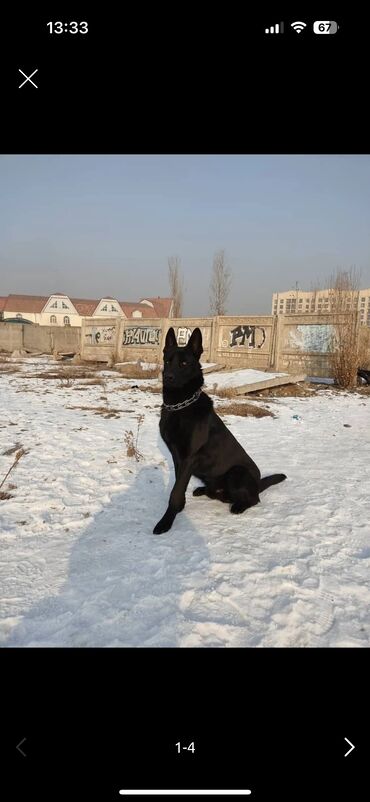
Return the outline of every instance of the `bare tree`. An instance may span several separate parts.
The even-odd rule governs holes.
[[[357,372],[360,360],[359,315],[358,307],[359,297],[360,275],[356,268],[352,267],[348,271],[337,268],[336,272],[331,276],[329,284],[329,297],[328,310],[333,317],[334,333],[332,339],[331,347],[333,358],[333,367],[334,377],[340,387],[354,387],[357,382]]]
[[[181,318],[183,314],[183,291],[184,293],[183,279],[180,272],[181,268],[181,259],[176,256],[168,257],[168,262],[170,294],[173,299],[173,318]]]
[[[210,284],[210,310],[212,315],[226,315],[226,306],[229,296],[231,281],[231,272],[226,263],[224,250],[220,250],[214,255],[212,272]]]

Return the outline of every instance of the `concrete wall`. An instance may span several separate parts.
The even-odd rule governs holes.
[[[199,327],[202,332],[203,347],[202,362],[212,362],[213,340],[215,331],[214,318],[163,319],[159,318],[128,320],[85,318],[83,322],[81,339],[82,347],[81,355],[83,359],[90,360],[105,361],[113,356],[120,362],[133,362],[140,359],[144,361],[161,363],[163,356],[163,350],[167,332],[170,327],[174,328],[179,345],[186,345],[194,328]]]
[[[105,317],[99,319],[92,317],[87,317],[82,319],[81,337],[81,355],[84,360],[89,361],[107,361],[112,357],[116,358],[118,347],[118,337],[121,320],[116,317],[109,318]]]
[[[6,351],[11,352],[17,349],[24,349],[32,351],[41,351],[45,353],[53,353],[54,350],[63,352],[74,351],[79,352],[81,345],[81,329],[67,327],[41,326],[26,324],[8,323],[0,323],[0,349]]]
[[[87,318],[83,321],[82,336],[82,359],[107,361],[112,355],[120,361],[136,361],[140,359],[150,362],[162,363],[164,342],[169,327],[173,326],[180,346],[186,344],[194,328],[199,327],[202,331],[204,352],[201,359],[202,363],[213,362],[236,368],[248,367],[267,371],[271,370],[325,377],[332,375],[332,358],[330,349],[333,333],[333,318],[329,315],[306,314],[293,316],[244,316],[200,318],[127,320]],[[368,355],[370,360],[370,342]]]
[[[15,324],[17,323],[9,324],[0,322],[0,350],[10,352],[23,348],[23,328],[28,324]]]
[[[81,345],[81,329],[76,327],[34,326],[24,324],[23,336],[24,348],[28,350],[39,350],[49,354],[55,351],[62,352],[79,352]]]
[[[264,370],[270,368],[273,364],[275,356],[276,319],[272,316],[240,316],[214,318],[214,331],[212,355],[212,360],[233,367],[244,367]]]
[[[177,338],[178,344],[182,346],[186,345],[189,340],[192,333],[195,328],[200,328],[202,333],[203,353],[201,356],[201,362],[209,362],[213,361],[212,356],[214,328],[214,318],[186,318],[166,320],[164,335],[162,343],[162,351],[164,347],[166,334],[169,328],[173,327]]]
[[[121,320],[118,333],[117,356],[119,362],[130,362],[140,359],[144,361],[153,363],[161,361],[162,355],[162,343],[166,321],[160,318],[139,318],[128,320]]]
[[[323,377],[332,376],[332,357],[330,351],[332,339],[334,335],[333,318],[329,315],[306,314],[302,315],[295,314],[290,316],[286,315],[280,315],[277,322],[276,365],[277,370],[292,373],[299,373],[304,372],[308,375]]]

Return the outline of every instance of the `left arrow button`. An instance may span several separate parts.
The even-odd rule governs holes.
[[[22,756],[26,757],[26,754],[22,748],[22,745],[24,745],[26,740],[26,738],[23,738],[16,747],[16,748],[22,755]]]

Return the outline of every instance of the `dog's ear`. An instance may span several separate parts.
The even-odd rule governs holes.
[[[177,346],[177,342],[174,330],[171,326],[166,335],[164,350]]]
[[[201,331],[198,327],[194,329],[188,342],[188,346],[192,351],[197,360],[203,352],[202,341],[202,335]]]

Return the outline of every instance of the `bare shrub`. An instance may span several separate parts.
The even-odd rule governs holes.
[[[90,379],[84,382],[83,384],[75,386],[75,389],[81,389],[89,387],[87,386],[102,385],[104,381],[100,378],[93,378],[95,379]]]
[[[162,391],[162,387],[159,385],[141,385],[138,389],[141,391],[149,392],[158,394],[163,392]],[[126,388],[121,388],[124,389]]]
[[[370,370],[370,327],[366,326],[360,326],[359,337],[359,367],[360,367],[366,370]]]
[[[8,362],[4,361],[5,362],[1,361],[0,366],[0,373],[14,373],[20,371],[20,366],[13,363]]]
[[[267,416],[276,417],[269,409],[252,404],[244,403],[232,403],[228,405],[218,405],[215,409],[216,413],[222,416],[228,415],[245,416],[251,416],[259,418]]]
[[[64,376],[60,377],[60,387],[71,387],[73,383],[72,384],[72,379],[69,377],[62,377]]]
[[[333,375],[339,387],[348,388],[356,386],[357,382],[357,372],[360,360],[360,341],[359,332],[360,324],[358,308],[360,276],[354,267],[349,270],[338,269],[331,278],[330,282],[328,310],[333,317],[334,332],[330,345],[332,355]]]
[[[221,398],[233,398],[237,396],[236,388],[232,387],[222,387],[218,388],[216,382],[212,388],[207,387],[206,392],[210,394],[215,395]]]
[[[28,453],[27,449],[22,448],[17,451],[13,464],[10,467],[5,476],[0,484],[0,490],[11,471],[15,468],[19,461],[21,457]],[[7,499],[13,497],[4,491],[0,492],[0,499]]]
[[[138,440],[140,428],[144,418],[144,414],[139,414],[137,420],[138,421],[137,425],[136,440],[131,430],[125,431],[124,436],[124,440],[126,447],[126,453],[128,457],[135,457],[136,461],[143,459],[143,455],[138,449]]]
[[[11,455],[21,448],[22,448],[22,444],[18,442],[14,445],[14,446],[2,452],[3,455],[6,456]]]
[[[73,405],[69,405],[64,408],[73,410],[76,409],[94,412],[94,414],[99,414],[106,418],[116,417],[116,418],[120,417],[119,413],[123,411],[122,410],[110,408],[109,406],[103,406],[97,407],[93,406]]]
[[[122,378],[129,378],[146,379],[157,378],[159,373],[160,368],[159,366],[153,369],[144,369],[141,365],[135,364],[128,364],[116,367],[119,373]]]

